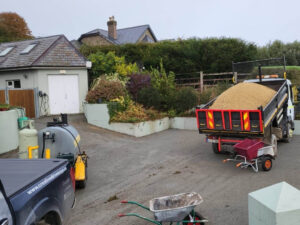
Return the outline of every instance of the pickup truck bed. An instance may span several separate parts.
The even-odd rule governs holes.
[[[45,160],[41,159],[31,160],[9,159],[0,159],[0,177],[7,195],[9,197],[11,197],[17,193],[25,189],[44,177],[51,173],[58,168],[62,166],[66,162],[55,160]]]

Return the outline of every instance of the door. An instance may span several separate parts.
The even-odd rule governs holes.
[[[50,114],[71,113],[79,113],[79,95],[78,80],[78,76],[76,75],[48,75],[49,100]]]
[[[2,183],[0,179],[0,225],[13,225],[14,223],[13,213],[11,209],[13,209],[12,208],[8,199],[5,193]]]

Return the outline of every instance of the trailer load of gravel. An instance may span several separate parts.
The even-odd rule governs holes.
[[[213,104],[209,109],[219,109],[246,110],[256,110],[259,106],[265,107],[276,93],[276,91],[266,86],[255,83],[240,83],[230,88],[225,91],[219,96],[217,98]]]

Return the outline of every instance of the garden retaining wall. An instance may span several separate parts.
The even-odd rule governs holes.
[[[109,118],[110,120],[107,104],[84,104],[84,112],[88,123],[99,127],[133,136],[140,137],[148,135],[166,130],[170,128],[178,129],[193,130],[197,130],[196,118],[190,117],[180,117],[170,118],[166,117],[158,120],[141,122],[135,123],[127,123],[113,122],[109,123]]]

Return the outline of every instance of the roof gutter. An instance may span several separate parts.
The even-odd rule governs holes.
[[[38,69],[58,69],[56,70],[63,69],[73,70],[80,69],[88,69],[88,67],[86,66],[35,66],[29,67],[31,66],[27,67],[29,66],[25,67],[13,67],[0,69],[0,72],[11,71],[29,70]]]

